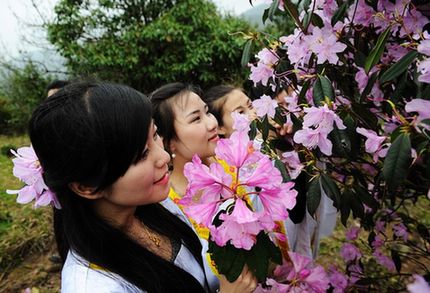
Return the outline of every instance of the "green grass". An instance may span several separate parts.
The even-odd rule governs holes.
[[[12,269],[17,265],[28,255],[35,252],[44,250],[48,244],[52,242],[53,237],[51,220],[52,216],[50,207],[46,207],[35,210],[31,204],[23,205],[16,203],[16,195],[10,195],[6,193],[6,189],[20,189],[24,184],[12,175],[12,171],[13,165],[10,157],[7,156],[5,149],[11,146],[19,147],[29,145],[29,140],[27,136],[0,136],[0,167],[0,271],[6,273]],[[0,282],[2,277],[0,272]]]

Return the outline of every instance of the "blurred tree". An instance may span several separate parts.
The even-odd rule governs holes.
[[[22,68],[9,63],[2,63],[0,73],[0,134],[20,133],[26,131],[29,118],[33,110],[46,96],[46,87],[53,77],[47,74],[32,61],[30,59]]]
[[[74,0],[60,0],[55,9],[56,17],[47,26],[50,41],[56,46],[61,55],[67,59],[67,66],[72,73],[78,75],[94,74],[103,79],[125,83],[144,92],[148,92],[165,83],[176,81],[193,82],[205,87],[228,80],[238,81],[246,78],[244,70],[240,67],[241,53],[243,41],[239,35],[231,35],[231,33],[248,30],[249,24],[243,20],[229,16],[223,17],[218,13],[214,4],[206,0],[179,0],[175,1],[159,0],[137,0],[133,1],[123,0]]]

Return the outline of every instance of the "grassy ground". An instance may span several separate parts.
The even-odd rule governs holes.
[[[48,258],[53,248],[53,236],[51,226],[51,210],[47,207],[34,210],[31,204],[25,205],[16,204],[16,195],[10,195],[5,192],[6,189],[18,189],[22,187],[22,183],[12,175],[12,164],[11,160],[8,156],[8,149],[24,146],[29,144],[29,139],[25,136],[8,137],[4,136],[0,136],[0,248],[0,292],[17,292],[28,287],[38,287],[41,292],[57,292],[59,281],[55,281],[59,277],[58,273],[53,273],[55,267],[49,262]]]

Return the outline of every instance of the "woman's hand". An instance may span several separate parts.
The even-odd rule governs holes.
[[[234,282],[230,283],[223,274],[220,278],[220,293],[245,293],[252,292],[256,289],[257,285],[257,280],[252,273],[248,268],[247,265],[245,265],[240,275]]]

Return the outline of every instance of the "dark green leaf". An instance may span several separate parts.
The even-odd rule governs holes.
[[[263,14],[262,19],[263,24],[265,24],[268,18],[269,13],[269,9],[265,9]]]
[[[314,13],[312,15],[311,22],[314,26],[322,28],[324,25],[323,21],[319,15]]]
[[[397,272],[400,273],[402,265],[402,262],[400,257],[397,251],[393,249],[391,249],[391,256],[396,268]]]
[[[327,77],[323,76],[318,76],[318,77],[315,82],[313,88],[313,98],[315,105],[321,105],[324,103],[321,103],[327,99],[333,101],[334,101],[334,91],[332,85],[330,81]]]
[[[378,72],[374,72],[369,78],[365,88],[362,93],[360,99],[361,102],[364,102],[366,98],[369,94],[373,88],[377,79]]]
[[[351,150],[351,143],[347,133],[346,130],[339,130],[336,125],[335,125],[333,130],[330,132],[329,137],[333,144],[333,149],[332,147],[333,154],[343,157],[347,158],[350,156]]]
[[[381,76],[380,81],[382,83],[389,81],[395,78],[404,72],[418,55],[418,51],[411,51],[401,58],[398,62],[393,65]]]
[[[364,105],[356,103],[352,103],[352,110],[355,115],[359,117],[360,121],[367,127],[365,128],[376,130],[377,126],[378,120],[374,114]]]
[[[384,161],[383,171],[383,175],[388,185],[389,190],[393,191],[398,186],[403,183],[408,173],[408,169],[410,165],[411,161],[411,143],[410,138],[408,134],[402,134],[398,136],[390,147]]]
[[[238,277],[242,271],[246,260],[246,256],[244,250],[235,248],[232,244],[228,244],[225,246],[221,247],[217,245],[214,242],[210,241],[209,242],[208,252],[211,254],[211,258],[215,263],[219,273],[225,275],[229,282],[234,282]]]
[[[275,159],[275,163],[274,164],[275,166],[281,173],[283,180],[284,183],[287,182],[291,181],[291,179],[287,171],[284,163],[278,159]]]
[[[307,207],[309,214],[313,216],[315,213],[320,203],[321,197],[321,191],[320,187],[319,178],[314,178],[309,184],[308,191],[307,189],[306,199]]]
[[[306,96],[306,94],[310,86],[310,80],[307,80],[303,85],[299,94],[298,102],[299,104],[303,104],[307,103]]]
[[[351,209],[353,213],[354,218],[358,218],[363,219],[364,217],[364,207],[362,202],[358,196],[351,190]]]
[[[384,51],[385,47],[385,45],[390,35],[391,31],[391,26],[389,26],[379,37],[375,46],[370,53],[366,60],[364,69],[366,73],[370,73],[369,72],[373,67],[375,65],[378,63]]]
[[[328,175],[323,173],[322,175],[321,173],[320,179],[321,185],[326,194],[333,200],[334,204],[335,207],[339,208],[340,200],[340,191],[337,185]]]
[[[278,9],[278,8],[280,1],[281,0],[274,0],[271,5],[269,9],[268,16],[269,19],[273,21],[273,18],[275,13]]]
[[[346,11],[347,11],[348,4],[349,3],[345,2],[337,9],[333,15],[332,19],[331,20],[331,25],[334,26],[338,21],[342,21],[344,19]]]
[[[350,189],[346,189],[342,195],[341,197],[340,204],[341,220],[342,224],[346,227],[347,225],[347,221],[349,217],[351,209],[351,203],[353,194]]]
[[[377,201],[374,198],[367,190],[362,187],[358,185],[355,185],[354,188],[355,191],[357,196],[359,197],[362,202],[371,208],[375,211],[378,207],[379,205]]]
[[[260,128],[262,133],[262,137],[264,141],[268,141],[267,140],[269,133],[270,127],[270,123],[269,123],[267,115],[266,115],[261,123],[261,128]]]
[[[245,44],[244,49],[242,55],[241,61],[241,65],[244,67],[247,66],[248,62],[249,62],[251,50],[253,43],[253,39],[249,39]]]
[[[423,237],[426,241],[430,241],[430,233],[428,228],[424,225],[420,223],[417,226],[417,230],[421,237]]]
[[[268,270],[269,262],[269,252],[263,243],[257,241],[255,245],[252,248],[247,254],[246,262],[249,268],[253,273],[256,278],[257,278],[258,282],[262,282],[266,279]]]

